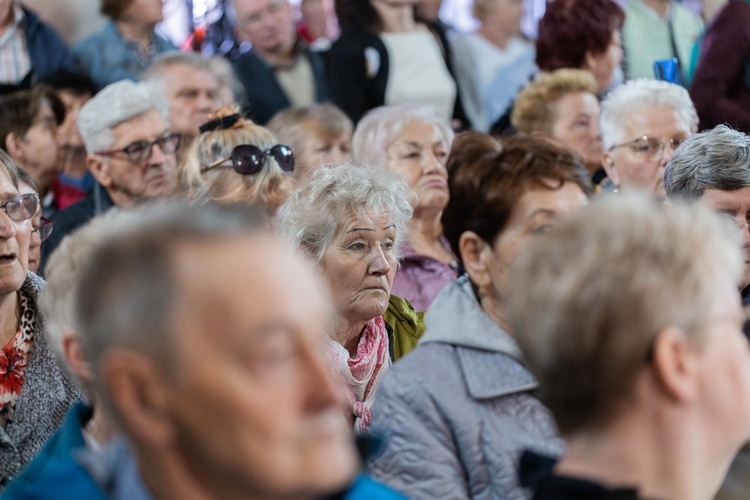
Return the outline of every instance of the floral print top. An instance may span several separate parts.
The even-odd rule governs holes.
[[[12,419],[17,399],[22,387],[32,345],[35,321],[29,307],[28,298],[23,294],[19,294],[21,306],[20,325],[16,334],[0,352],[0,426],[5,427]]]

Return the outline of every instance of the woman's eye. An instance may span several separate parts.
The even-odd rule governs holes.
[[[546,224],[538,226],[532,230],[533,234],[543,234],[548,232],[554,227],[550,224]]]
[[[403,157],[406,159],[419,159],[421,155],[419,152],[411,152],[413,153],[408,153]]]
[[[390,250],[394,248],[394,242],[391,240],[386,240],[383,245],[385,249]]]
[[[366,248],[365,244],[360,242],[357,242],[350,245],[349,245],[348,249],[358,251],[358,250],[362,250]]]

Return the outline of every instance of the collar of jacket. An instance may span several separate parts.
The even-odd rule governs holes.
[[[457,347],[456,352],[470,395],[476,399],[488,399],[518,392],[533,390],[538,385],[536,380],[526,367],[519,346],[509,334],[492,321],[482,309],[475,297],[467,276],[463,276],[454,282],[446,286],[433,302],[428,311],[425,319],[427,330],[419,344],[438,342],[450,344]],[[499,358],[506,358],[500,362]]]

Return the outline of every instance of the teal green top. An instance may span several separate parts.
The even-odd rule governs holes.
[[[622,31],[623,45],[625,56],[626,77],[630,79],[635,78],[654,78],[653,61],[674,57],[670,41],[667,20],[661,17],[641,0],[629,0],[625,6],[626,18]],[[703,22],[699,17],[676,2],[672,2],[671,13],[675,42],[681,65],[683,82],[687,85],[689,81],[689,74],[694,46],[703,32]]]

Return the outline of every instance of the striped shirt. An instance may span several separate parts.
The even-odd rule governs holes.
[[[15,85],[22,81],[31,70],[31,61],[26,42],[25,33],[25,17],[21,8],[18,4],[14,3],[12,8],[14,18],[12,22],[0,36],[0,84],[8,84]]]

